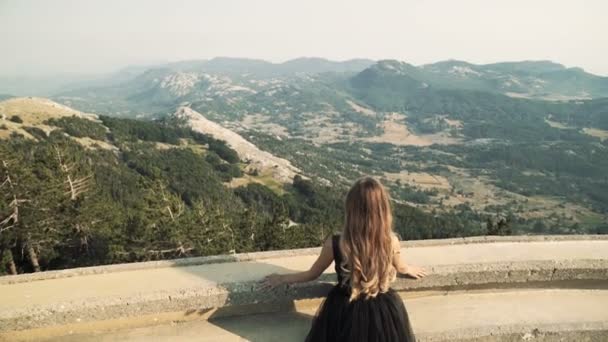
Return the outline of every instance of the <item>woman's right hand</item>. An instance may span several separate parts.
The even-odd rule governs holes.
[[[409,265],[408,264],[406,272],[404,274],[415,279],[419,279],[424,277],[428,275],[427,271],[423,268],[417,266]]]

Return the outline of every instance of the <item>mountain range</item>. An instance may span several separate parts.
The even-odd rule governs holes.
[[[114,73],[100,76],[81,76],[61,75],[50,77],[0,77],[0,93],[19,95],[54,95],[70,90],[122,83],[149,70],[162,69],[168,72],[201,73],[216,73],[232,75],[252,74],[261,77],[283,76],[297,74],[340,73],[356,73],[374,65],[383,68],[391,68],[427,84],[441,88],[451,88],[490,91],[516,96],[560,100],[604,97],[608,96],[608,78],[591,74],[578,67],[568,68],[552,61],[532,61],[508,62],[479,65],[457,60],[450,60],[417,66],[403,62],[392,60],[375,61],[367,59],[354,59],[340,62],[319,58],[299,58],[280,63],[273,63],[262,60],[241,58],[218,57],[210,60],[194,60],[174,62],[164,64],[126,67]]]

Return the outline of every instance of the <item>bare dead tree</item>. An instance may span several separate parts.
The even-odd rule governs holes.
[[[231,240],[232,248],[227,252],[231,254],[237,253],[236,252],[236,245],[235,241],[234,232],[232,228],[227,224],[226,223],[222,223],[223,230],[228,232],[230,236]]]
[[[11,252],[9,248],[9,252],[8,250],[10,260],[8,260],[8,268],[9,274],[13,275],[17,275],[17,270],[16,265],[13,258],[12,251]]]
[[[76,224],[74,230],[77,235],[78,235],[79,239],[80,246],[79,247],[80,251],[83,251],[88,254],[89,252],[89,235],[86,228],[79,224]]]
[[[188,256],[191,251],[196,249],[192,247],[186,247],[180,243],[178,247],[174,248],[162,249],[147,249],[141,252],[139,255],[144,257],[165,258],[167,254],[176,257],[184,257]],[[123,255],[130,256],[132,252],[117,252],[116,255]]]
[[[165,209],[166,209],[172,221],[173,221],[183,213],[184,207],[183,209],[183,205],[181,202],[177,204],[177,208],[172,208],[172,203],[170,199],[168,198],[164,189],[161,184],[161,193],[162,199],[165,205]],[[176,209],[175,211],[173,210]]]
[[[11,210],[9,215],[4,218],[0,222],[0,233],[16,227],[19,222],[19,208],[21,203],[27,202],[27,200],[18,198],[16,192],[9,170],[7,161],[3,159],[2,164],[4,171],[4,180],[0,185],[0,189],[6,188],[9,196],[8,197],[12,199],[8,206]],[[8,264],[8,269],[11,274],[17,274],[17,271],[12,252],[10,247],[7,252],[9,257]]]
[[[65,194],[70,196],[70,200],[77,200],[78,196],[87,191],[89,187],[89,182],[92,176],[93,175],[89,175],[84,177],[78,178],[73,178],[71,172],[70,172],[73,166],[65,162],[63,157],[59,149],[55,146],[54,146],[57,156],[58,161],[62,172],[66,175],[66,179],[65,183],[68,185],[68,190]]]
[[[180,242],[179,241],[179,246],[175,248],[166,249],[158,250],[147,250],[146,253],[157,256],[164,257],[164,255],[171,253],[175,256],[180,257],[187,256],[190,251],[194,250],[194,248],[190,247],[184,247],[184,245]]]
[[[32,267],[35,273],[36,272],[40,272],[41,270],[38,259],[38,255],[36,252],[35,246],[32,241],[30,237],[28,236],[25,246],[26,251]]]
[[[161,192],[163,200],[167,205],[166,204],[166,208],[170,216],[172,221],[176,220],[171,209],[171,206],[168,199],[167,198],[164,189],[161,189]]]
[[[7,162],[4,159],[2,162],[4,170],[4,181],[0,185],[0,189],[5,187],[8,189],[9,195],[12,199],[8,206],[11,210],[11,213],[0,222],[0,232],[10,229],[16,225],[19,221],[19,205],[27,201],[27,200],[18,198],[10,175]]]

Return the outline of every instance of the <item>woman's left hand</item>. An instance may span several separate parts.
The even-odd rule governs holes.
[[[271,290],[284,283],[284,280],[282,275],[276,274],[272,274],[267,276],[260,282],[261,284],[261,289],[264,290]]]

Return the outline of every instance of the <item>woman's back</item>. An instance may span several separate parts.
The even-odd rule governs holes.
[[[306,340],[308,342],[338,341],[361,342],[390,342],[415,341],[415,339],[403,301],[397,293],[391,289],[385,292],[379,293],[373,297],[361,296],[351,299],[352,288],[348,280],[348,270],[343,265],[344,258],[340,249],[340,241],[341,235],[337,234],[331,237],[335,267],[338,283],[330,292],[318,311]]]
[[[322,342],[326,341],[339,342],[406,342],[415,340],[404,304],[400,296],[389,287],[398,272],[417,278],[427,275],[423,269],[406,265],[400,257],[400,245],[392,229],[392,216],[388,194],[379,182],[371,178],[363,178],[356,182],[350,190],[345,201],[345,223],[342,234],[332,236],[325,241],[320,254],[309,270],[285,275],[270,274],[263,282],[263,287],[272,288],[283,283],[293,283],[310,281],[316,279],[334,262],[338,283],[328,294],[316,315],[306,341]]]

